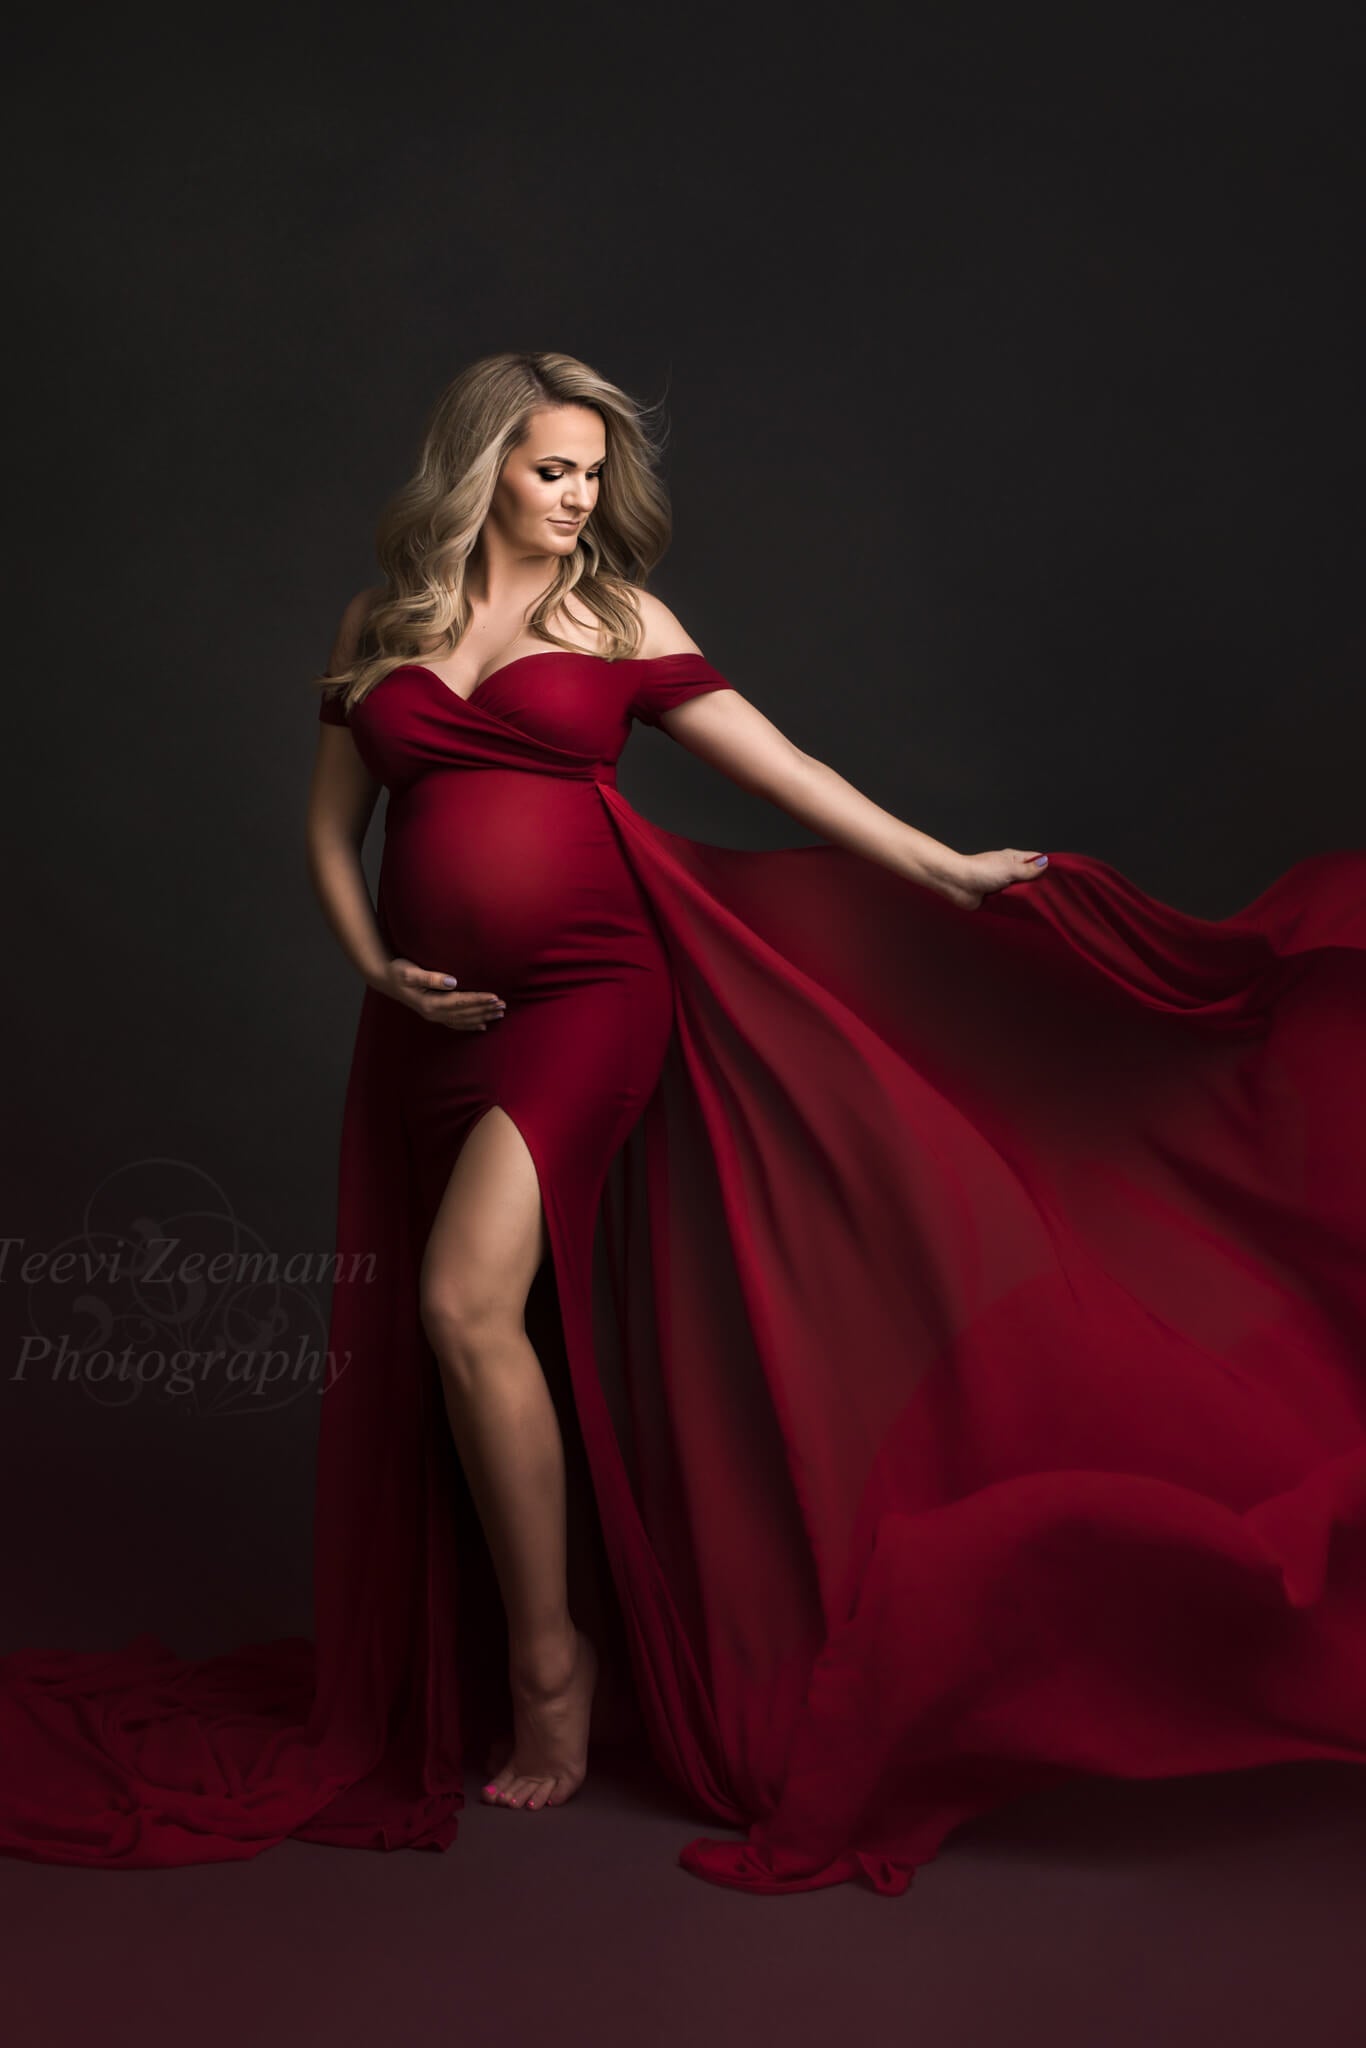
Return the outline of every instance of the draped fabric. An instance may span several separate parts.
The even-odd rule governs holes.
[[[418,1268],[436,1202],[472,1123],[495,1104],[515,1121],[538,1168],[551,1251],[544,1349],[592,1511],[578,1533],[587,1598],[609,1596],[633,1703],[653,1755],[705,1827],[679,1859],[704,1880],[764,1893],[856,1880],[895,1895],[965,1819],[1078,1772],[1148,1779],[1304,1758],[1366,1759],[1366,851],[1305,858],[1237,915],[1211,922],[1180,913],[1093,856],[1051,850],[1047,874],[967,910],[836,846],[736,852],[671,834],[641,818],[614,785],[629,727],[727,681],[698,655],[612,663],[563,651],[512,662],[464,700],[419,665],[392,671],[350,715],[353,741],[391,793],[377,909],[391,946],[509,1001],[488,1034],[452,1034],[373,990],[364,995],[343,1114],[330,1349],[347,1364],[322,1397],[314,1536],[315,1632],[189,1663],[147,1635],[114,1654],[32,1649],[0,1659],[0,1849],[41,1860],[150,1866],[250,1856],[288,1837],[362,1847],[449,1847],[477,1734],[499,1717],[500,1614],[418,1311]]]

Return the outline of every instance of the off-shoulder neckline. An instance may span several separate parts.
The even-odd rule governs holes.
[[[549,659],[577,659],[617,666],[651,665],[673,661],[705,661],[705,657],[695,650],[687,650],[651,657],[609,657],[586,650],[551,648],[516,657],[491,671],[467,694],[458,692],[432,669],[418,662],[403,662],[387,673],[392,675],[404,670],[412,670],[428,677],[446,694],[462,704],[470,704],[498,677],[528,662]]]

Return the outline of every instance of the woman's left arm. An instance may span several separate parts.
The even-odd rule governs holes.
[[[671,737],[743,788],[763,796],[818,835],[932,889],[964,908],[977,909],[987,894],[1042,875],[1047,856],[1011,848],[973,855],[961,854],[878,806],[827,764],[801,750],[756,707],[732,688],[695,696],[661,715],[659,722]]]
[[[938,892],[962,908],[977,909],[986,896],[1021,881],[1038,880],[1045,871],[1047,855],[1010,848],[963,856],[878,806],[829,766],[800,749],[737,690],[729,688],[692,697],[660,714],[657,723],[674,739],[743,788],[765,797],[818,835]],[[673,613],[654,594],[638,588],[634,593],[644,630],[641,650],[645,658],[702,652]]]

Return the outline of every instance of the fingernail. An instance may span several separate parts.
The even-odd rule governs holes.
[[[443,986],[452,987],[457,985],[456,978],[450,975],[444,975],[441,977]]]
[[[493,1783],[489,1782],[482,1789],[485,1794],[493,1795],[496,1789]]]
[[[1047,864],[1048,860],[1048,855],[1042,855],[1036,858],[1036,865],[1043,866]]]

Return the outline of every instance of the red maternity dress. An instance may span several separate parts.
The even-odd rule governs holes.
[[[632,726],[726,680],[696,654],[619,661],[554,649],[505,664],[466,701],[420,664],[391,671],[353,714],[354,744],[389,793],[377,915],[393,950],[507,999],[507,1016],[484,1033],[453,1033],[374,991],[364,994],[343,1116],[331,1347],[338,1371],[322,1396],[315,1523],[315,1632],[186,1662],[149,1635],[112,1654],[28,1649],[0,1660],[0,1851],[41,1860],[136,1866],[248,1857],[288,1837],[362,1847],[447,1847],[484,1757],[471,1740],[470,1690],[505,1652],[417,1301],[417,1262],[454,1158],[477,1117],[496,1103],[517,1123],[537,1167],[547,1218],[558,1330],[635,1704],[656,1760],[713,1835],[688,1842],[680,1861],[703,1879],[761,1893],[857,1880],[895,1894],[964,1819],[1074,1772],[1157,1778],[1302,1758],[1366,1759],[1366,851],[1306,857],[1236,916],[1207,922],[1157,901],[1098,858],[1053,851],[1045,876],[966,910],[838,847],[728,851],[651,826],[616,791],[614,765]]]

